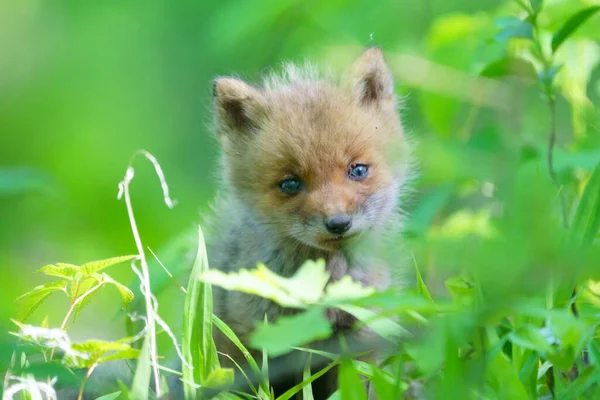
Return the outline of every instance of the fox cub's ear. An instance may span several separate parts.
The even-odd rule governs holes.
[[[352,85],[355,97],[359,103],[364,105],[389,103],[394,104],[394,86],[392,74],[385,62],[382,51],[376,47],[371,47],[365,51],[353,64],[351,73]]]
[[[213,86],[213,99],[215,112],[218,122],[219,134],[249,134],[258,126],[261,116],[264,112],[264,98],[260,90],[240,80],[226,77],[215,79]]]

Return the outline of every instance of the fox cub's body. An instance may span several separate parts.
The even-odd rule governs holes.
[[[290,277],[306,259],[324,258],[334,281],[347,274],[366,285],[382,290],[390,286],[390,273],[385,264],[377,260],[376,255],[356,247],[370,239],[374,244],[390,226],[397,226],[400,194],[409,174],[409,147],[400,121],[391,74],[379,49],[370,48],[356,61],[348,77],[338,82],[320,77],[310,68],[287,66],[282,77],[268,77],[260,88],[232,78],[218,78],[214,85],[214,109],[217,135],[223,151],[223,189],[215,206],[216,224],[208,254],[211,267],[227,271],[254,268],[260,261],[279,274]],[[255,296],[214,288],[214,310],[245,342],[255,325],[266,316],[271,322],[287,311],[269,301]],[[350,329],[353,321],[344,313],[332,311],[326,315],[337,330]],[[241,354],[226,340],[218,340],[217,349],[241,360]]]

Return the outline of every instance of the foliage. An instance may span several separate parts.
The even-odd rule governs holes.
[[[418,140],[417,154],[421,167],[413,201],[404,205],[408,216],[405,234],[380,251],[393,267],[413,266],[413,284],[380,292],[361,286],[347,277],[332,283],[322,260],[309,260],[291,277],[277,276],[266,264],[228,274],[209,268],[202,229],[196,234],[175,235],[176,225],[147,204],[140,204],[140,226],[150,221],[149,241],[169,241],[155,261],[174,275],[169,277],[151,260],[146,262],[127,192],[127,202],[138,254],[81,264],[54,263],[38,270],[54,280],[39,285],[17,298],[15,343],[0,347],[0,367],[6,370],[3,391],[29,398],[51,397],[59,386],[74,386],[81,396],[101,366],[129,359],[134,378],[96,395],[101,399],[154,399],[158,382],[164,396],[167,378],[182,381],[186,400],[211,397],[272,399],[273,358],[299,351],[304,357],[303,380],[276,399],[313,398],[312,382],[335,368],[341,385],[333,399],[368,399],[362,380],[370,381],[370,390],[381,398],[504,398],[527,399],[600,398],[600,350],[598,312],[600,305],[600,163],[598,66],[600,50],[598,30],[600,7],[595,2],[523,0],[469,3],[459,12],[429,1],[381,5],[287,1],[253,0],[246,3],[167,5],[123,11],[153,24],[176,16],[179,45],[141,53],[128,48],[129,34],[114,42],[124,57],[156,66],[163,64],[148,54],[165,54],[178,66],[169,73],[179,79],[196,75],[197,61],[183,45],[189,41],[216,41],[202,80],[215,73],[220,62],[228,65],[218,73],[239,70],[251,75],[281,59],[303,55],[330,59],[335,69],[344,64],[377,25],[372,41],[383,47],[405,97],[405,124]],[[76,193],[78,187],[93,187],[93,193],[78,205],[60,204],[60,209],[89,209],[86,220],[107,233],[104,241],[121,250],[126,244],[124,229],[110,229],[123,217],[99,198],[97,187],[113,182],[111,159],[123,159],[131,146],[114,146],[115,137],[109,136],[81,155],[55,155],[54,163],[70,165],[70,182],[62,182],[39,168],[1,167],[0,195],[4,201],[65,193],[59,181]],[[111,72],[101,63],[71,83],[51,84],[80,92],[82,83],[99,78],[94,94],[105,86],[118,88],[106,95],[113,102],[131,76],[147,78],[138,97],[123,101],[146,110],[153,98],[170,99],[142,113],[147,119],[129,144],[137,146],[139,138],[153,137],[154,129],[183,130],[197,123],[197,91],[186,88],[181,98],[165,89],[154,91],[164,71],[137,64]],[[247,343],[212,312],[212,286],[259,295],[291,310],[288,316],[258,324]],[[108,285],[114,287],[123,310],[141,312],[126,339],[71,342],[70,333],[101,298],[95,295]],[[331,307],[353,315],[356,329],[369,328],[380,340],[368,349],[353,347],[352,332],[337,336],[324,315]],[[188,158],[208,170],[213,145],[194,138],[194,146],[174,134],[168,145],[178,161]],[[46,235],[86,254],[103,244],[82,228],[62,224]],[[69,125],[104,130],[95,104],[87,105],[66,101]],[[105,268],[135,259],[146,264],[140,289],[122,284],[127,274],[114,268],[109,276]],[[245,356],[245,365],[237,364],[214,345],[213,333],[217,331]],[[183,334],[173,334],[157,313],[158,303],[171,314],[183,315]],[[162,364],[172,343],[181,338],[182,367],[172,369]],[[84,5],[73,13],[100,26],[112,18]],[[173,287],[172,280],[186,280],[183,308],[163,293]],[[16,116],[29,114],[29,105],[43,109],[44,97],[37,106],[34,101],[7,103]],[[63,292],[69,301],[68,310],[46,306],[51,293]],[[119,112],[115,124],[126,133],[136,118]],[[339,343],[339,351],[324,351],[311,345],[330,338]],[[85,55],[63,49],[56,60],[78,60]],[[174,181],[203,183],[204,177],[182,174]],[[378,363],[364,361],[375,346],[380,354]],[[166,25],[144,35],[175,34]],[[194,188],[180,189],[181,199],[198,195]],[[164,176],[152,155],[144,153],[154,164],[165,190]],[[412,257],[397,256],[400,239]],[[191,242],[196,251],[193,266],[186,256]],[[201,152],[187,156],[179,150],[188,146]],[[39,112],[41,121],[52,126],[57,122]],[[317,368],[310,364],[316,357],[328,361]],[[187,122],[170,126],[171,114]],[[188,221],[191,207],[187,215],[174,215],[173,221]],[[419,24],[418,13],[429,13],[427,23]],[[406,24],[405,45],[396,45]],[[73,75],[58,62],[58,74]],[[99,317],[94,328],[108,331]],[[192,60],[189,72],[178,60]],[[45,152],[51,139],[39,138]],[[238,45],[252,36],[253,46]],[[45,248],[35,241],[26,249]],[[240,392],[240,381],[247,385],[248,393]],[[87,242],[75,240],[79,234],[88,236]],[[7,271],[8,280],[22,274]],[[233,361],[234,369],[224,367],[224,361]],[[189,15],[205,18],[203,25]],[[70,138],[57,151],[66,151]],[[13,121],[12,129],[26,126]],[[59,314],[61,325],[51,323]]]

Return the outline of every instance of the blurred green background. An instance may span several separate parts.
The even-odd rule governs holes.
[[[8,318],[15,315],[15,297],[48,280],[34,270],[52,262],[78,263],[136,252],[124,204],[115,197],[131,154],[142,147],[159,158],[177,205],[173,210],[166,209],[152,166],[139,158],[131,192],[143,241],[155,250],[197,223],[215,194],[218,148],[210,133],[211,81],[215,76],[233,74],[252,81],[281,62],[309,60],[341,70],[368,45],[381,45],[395,75],[398,93],[405,96],[403,122],[417,142],[421,173],[413,200],[407,206],[413,215],[406,236],[423,260],[428,238],[474,232],[485,237],[496,206],[492,201],[496,181],[507,178],[527,159],[546,176],[545,153],[549,123],[548,109],[537,85],[516,80],[486,81],[487,91],[481,96],[469,86],[486,65],[504,55],[508,48],[518,52],[522,43],[496,40],[500,29],[495,18],[521,13],[515,2],[491,0],[318,1],[314,0],[106,1],[100,2],[6,0],[0,3],[0,325],[12,328]],[[557,60],[568,60],[558,78],[556,169],[561,180],[571,182],[564,194],[577,193],[577,177],[590,171],[600,158],[598,127],[600,18],[597,14],[562,47]],[[69,332],[75,340],[92,337],[114,339],[123,335],[123,321],[113,318],[120,305],[109,288],[85,311]],[[548,0],[538,22],[543,29],[554,30],[572,13],[598,1]],[[59,325],[67,306],[67,300],[54,295],[35,319],[49,313],[51,326]],[[134,282],[127,264],[112,269],[110,273],[125,283]],[[178,314],[181,308],[163,304],[162,314]]]

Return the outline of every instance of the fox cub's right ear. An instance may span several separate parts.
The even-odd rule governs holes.
[[[265,109],[265,100],[263,95],[260,90],[240,80],[227,77],[216,78],[213,84],[213,99],[216,117],[218,122],[219,134],[247,135],[252,133],[258,126]]]

